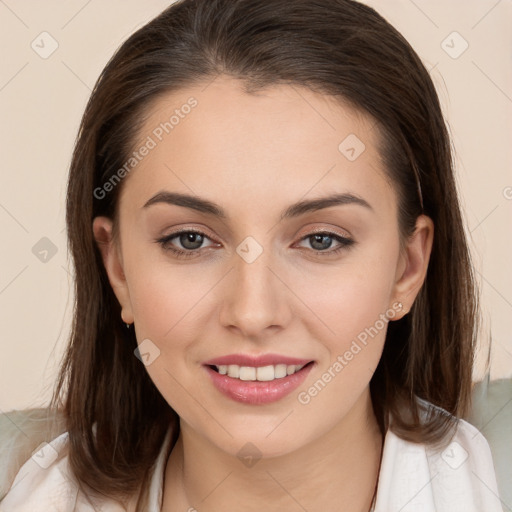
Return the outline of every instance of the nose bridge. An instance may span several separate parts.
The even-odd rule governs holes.
[[[238,245],[233,260],[234,270],[230,272],[231,278],[228,292],[229,296],[225,299],[221,319],[224,326],[234,326],[241,330],[245,336],[256,336],[270,326],[283,326],[286,316],[284,312],[286,308],[282,291],[283,283],[274,275],[275,270],[271,269],[275,260],[269,247],[264,247],[253,237],[249,236]]]

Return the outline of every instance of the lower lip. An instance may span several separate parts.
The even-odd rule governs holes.
[[[208,366],[205,367],[216,388],[227,397],[238,402],[255,405],[272,403],[277,401],[288,395],[302,384],[314,365],[310,363],[299,371],[291,375],[271,381],[245,381],[220,374]]]

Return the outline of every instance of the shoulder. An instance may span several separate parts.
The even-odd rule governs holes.
[[[479,429],[464,419],[457,419],[456,428],[448,446],[441,450],[426,447],[426,451],[433,480],[434,495],[437,501],[442,503],[456,500],[459,505],[466,503],[460,510],[481,510],[502,512],[502,508],[493,458],[488,441]]]
[[[40,445],[62,433],[65,429],[65,422],[62,414],[45,408],[36,408],[23,410],[13,410],[0,414],[0,500],[4,497],[11,485],[18,471],[25,462]]]
[[[0,449],[0,466],[2,470],[0,482],[0,507],[2,512],[20,512],[28,510],[32,512],[63,511],[74,510],[82,512],[94,512],[98,510],[113,512],[124,512],[125,508],[116,502],[109,503],[99,502],[90,496],[86,496],[81,492],[70,469],[68,460],[69,436],[67,431],[61,432],[51,439],[49,438],[64,427],[63,419],[58,415],[51,418],[45,410],[22,411],[15,411],[0,416],[0,429],[2,442]]]
[[[473,393],[473,402],[471,412],[468,417],[468,421],[480,429],[489,443],[492,454],[501,497],[505,504],[512,509],[512,469],[510,463],[512,459],[512,377],[493,380],[485,379],[475,383]]]
[[[502,512],[493,461],[489,445],[486,439],[477,428],[465,420],[456,418],[443,409],[423,400],[419,400],[426,410],[449,416],[455,426],[448,437],[444,440],[442,448],[405,441],[389,430],[386,434],[381,471],[379,478],[379,491],[377,505],[376,512],[400,510],[404,512],[420,511],[427,512],[479,512],[483,510],[487,512]]]

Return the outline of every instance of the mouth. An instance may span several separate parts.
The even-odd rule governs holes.
[[[316,363],[312,360],[289,360],[275,364],[256,365],[252,364],[219,364],[227,361],[217,361],[217,365],[210,361],[203,365],[214,386],[222,395],[236,402],[253,405],[267,404],[281,400],[302,384]]]
[[[227,365],[206,365],[220,375],[227,375],[228,377],[242,381],[249,381],[270,382],[278,379],[282,379],[297,373],[307,366],[315,364],[313,360],[307,363],[299,365],[293,364],[283,364],[260,366],[242,366],[233,364]]]

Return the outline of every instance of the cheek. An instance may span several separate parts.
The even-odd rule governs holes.
[[[182,385],[198,387],[193,376],[200,366],[205,347],[210,347],[212,339],[221,338],[212,328],[212,318],[215,318],[215,310],[222,298],[218,296],[219,285],[226,270],[222,265],[180,263],[172,262],[164,256],[151,254],[133,254],[125,259],[126,273],[133,312],[136,335],[139,345],[148,339],[158,356],[146,369],[154,383],[170,404],[178,411],[186,411],[190,404],[183,395]]]
[[[125,242],[123,251],[124,271],[128,285],[130,300],[134,316],[138,340],[146,338],[154,339],[156,343],[161,343],[168,337],[172,337],[175,331],[182,325],[194,317],[196,307],[205,291],[206,286],[210,280],[208,272],[202,272],[200,267],[186,262],[180,263],[172,259],[157,243],[145,239],[142,233],[138,233],[142,228],[134,229],[135,233],[124,233]]]
[[[310,326],[317,325],[316,336],[323,334],[322,338],[332,357],[345,350],[352,340],[358,337],[364,338],[364,333],[376,325],[382,333],[382,340],[385,335],[385,327],[380,319],[391,307],[394,299],[392,295],[398,252],[390,245],[386,253],[381,247],[371,248],[349,256],[338,265],[334,265],[328,270],[312,273],[305,272],[299,277],[297,295],[307,298],[307,307],[316,314],[308,316],[317,320]]]
[[[193,271],[191,265],[179,267],[164,264],[160,261],[151,265],[133,266],[131,272],[128,264],[126,273],[135,322],[136,335],[141,353],[144,346],[150,354],[151,362],[145,368],[157,388],[170,405],[181,415],[190,416],[191,403],[188,394],[183,392],[183,386],[190,390],[195,386],[189,370],[197,368],[197,346],[206,339],[203,328],[206,321],[204,306],[205,295],[213,288],[214,281],[208,273]]]
[[[322,288],[316,287],[317,292],[309,295],[308,303],[313,311],[318,311],[323,322],[310,322],[310,335],[322,341],[325,356],[321,360],[314,378],[299,390],[296,397],[302,411],[310,417],[322,417],[325,425],[334,424],[350,410],[367,387],[379,362],[384,345],[389,318],[393,318],[396,310],[392,307],[394,301],[392,295],[396,263],[395,254],[381,255],[377,258],[359,259],[357,263],[348,264],[332,272]],[[324,426],[316,424],[317,434],[320,435]]]
[[[197,324],[197,315],[200,309],[199,305],[202,299],[213,284],[206,274],[198,274],[198,272],[191,272],[191,266],[178,268],[160,264],[138,269],[127,275],[130,291],[130,295],[137,331],[140,335],[150,337],[163,341],[171,338],[178,343],[180,338],[176,336],[191,320]]]

